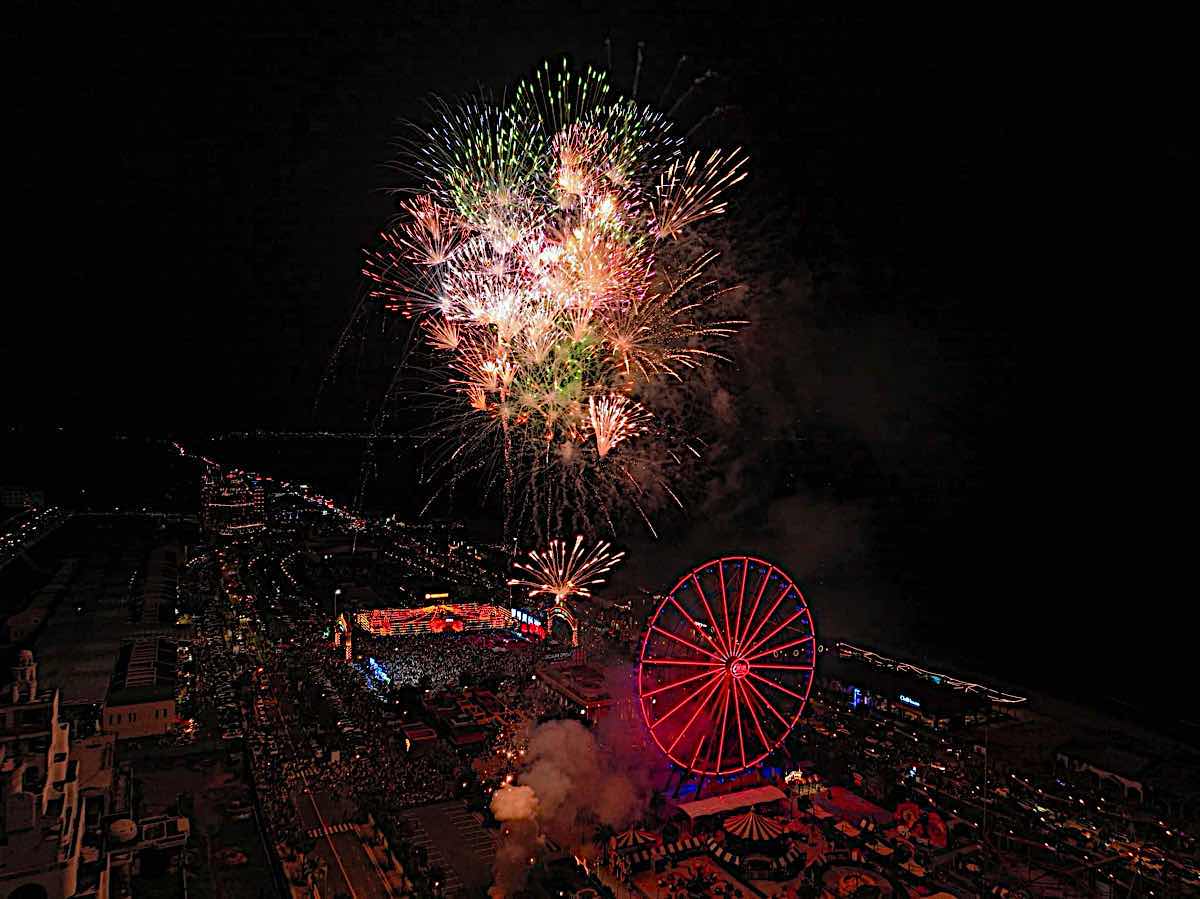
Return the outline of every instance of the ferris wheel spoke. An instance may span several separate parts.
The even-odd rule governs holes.
[[[706,691],[703,698],[697,706],[688,722],[675,737],[667,751],[668,755],[673,751],[675,747],[690,729],[702,710],[706,707],[711,697],[716,694],[716,689],[722,682],[723,678],[718,677],[713,683],[704,689]]]
[[[675,681],[666,685],[658,687],[643,694],[643,698],[649,698],[669,690],[674,689],[707,677],[711,677],[714,672],[710,671],[706,671],[680,680]]]
[[[790,729],[791,725],[781,714],[769,700],[751,683],[745,680],[745,684],[754,694],[775,716],[783,725],[785,730]]]
[[[678,666],[700,666],[710,668],[721,667],[722,663],[712,661],[698,660],[666,659],[642,658],[642,664],[647,665]]]
[[[779,663],[765,663],[761,664],[756,664],[752,666],[752,670],[765,669],[773,669],[802,671],[812,671],[815,666],[809,665],[795,665]]]
[[[732,645],[732,639],[731,635],[727,595],[724,573],[724,567],[723,560],[719,560],[717,564],[719,582],[724,618],[725,627],[723,632],[724,640],[728,650]]]
[[[720,657],[714,653],[704,649],[697,645],[664,629],[655,625],[650,629],[680,643],[715,660],[717,664],[722,664]]]
[[[672,594],[668,597],[670,601],[688,621],[696,631],[702,635],[716,651],[715,653],[706,651],[706,653],[721,662],[725,653],[721,646],[716,643],[707,633],[704,627],[691,616],[675,598]]]
[[[706,690],[714,689],[720,682],[720,676],[721,672],[715,671],[710,673],[706,676],[713,679],[713,683],[700,688],[696,691],[690,693],[650,726],[650,730],[654,731],[690,701],[694,699]],[[703,707],[703,701],[698,708]]]
[[[759,639],[752,644],[744,648],[743,652],[748,655],[763,647],[765,645],[785,628],[798,618],[804,615],[807,611],[807,607],[801,606],[792,615],[786,618],[778,625],[765,637]]]
[[[715,634],[721,639],[721,652],[726,655],[730,654],[730,649],[724,642],[725,639],[715,618],[703,590],[694,571],[691,578],[705,610],[706,614]]]
[[[799,694],[779,684],[774,681],[757,674],[752,670],[747,674],[768,685],[801,701],[802,703],[806,701],[806,697]]]
[[[753,704],[751,698],[744,685],[739,684],[738,688],[742,693],[744,697],[746,707],[749,711],[757,733],[763,747],[765,751],[769,751],[771,745],[768,741],[764,733]]]
[[[770,579],[770,575],[774,568],[769,565],[758,588],[749,616],[746,620],[745,625],[746,631],[750,628],[757,612],[762,596]],[[735,642],[735,649],[741,646],[743,633],[739,633]],[[747,560],[747,567],[750,565]]]
[[[695,770],[696,766],[696,761],[707,739],[707,734],[698,741],[688,766],[688,769]]]
[[[740,692],[738,681],[734,680],[732,689],[735,708],[735,715],[737,726],[740,754],[743,769],[747,767],[743,731]]]
[[[723,761],[725,740],[728,718],[728,714],[730,702],[730,686],[727,679],[724,684],[723,693],[723,705],[716,762],[716,767],[720,770]]]
[[[744,658],[748,661],[753,661],[756,659],[760,659],[765,655],[769,655],[773,653],[780,653],[795,646],[802,646],[806,643],[812,642],[812,634],[807,635],[789,643],[784,643],[780,646],[774,646]],[[762,646],[761,642],[758,646]],[[757,665],[754,667],[762,667]]]
[[[763,628],[773,617],[780,604],[789,592],[794,588],[789,580],[785,585],[767,613],[762,619],[752,633],[748,636],[743,645],[753,645],[756,638]]]
[[[741,617],[745,594],[746,583],[749,569],[749,557],[744,557],[742,561],[742,574],[738,597],[738,603],[734,628],[732,632],[735,649],[739,641],[741,626]]]

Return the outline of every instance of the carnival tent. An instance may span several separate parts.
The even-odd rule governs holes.
[[[761,815],[751,810],[745,813],[727,818],[724,822],[724,830],[733,836],[746,841],[765,842],[778,838],[783,832],[783,826],[775,820]]]
[[[616,848],[621,852],[634,850],[649,845],[657,843],[658,839],[657,835],[651,832],[634,828],[630,828],[616,836]]]

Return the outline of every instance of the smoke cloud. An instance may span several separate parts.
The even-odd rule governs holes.
[[[547,838],[559,847],[582,858],[591,858],[597,851],[592,839],[598,826],[607,825],[619,830],[636,820],[645,808],[649,787],[621,755],[601,746],[592,732],[575,720],[556,720],[540,725],[532,734],[526,754],[526,767],[517,779],[517,784],[495,791],[491,804],[492,812],[502,824],[502,840],[496,856],[492,897],[510,896],[524,885],[531,862],[543,852]]]

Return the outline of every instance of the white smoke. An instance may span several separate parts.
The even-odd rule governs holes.
[[[590,858],[596,853],[592,838],[599,824],[619,829],[627,826],[642,814],[648,794],[646,787],[626,771],[619,757],[600,746],[592,733],[577,721],[563,720],[544,723],[533,732],[525,755],[526,769],[517,777],[517,785],[500,788],[492,795],[492,812],[502,824],[502,837],[495,864],[495,883],[490,892],[493,897],[510,896],[524,885],[532,859],[536,859],[544,847],[545,837],[581,858]]]

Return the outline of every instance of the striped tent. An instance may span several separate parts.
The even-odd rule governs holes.
[[[712,856],[719,861],[734,868],[740,867],[742,861],[740,857],[730,852],[724,847],[713,840],[709,840],[707,847]]]
[[[667,856],[680,856],[686,854],[693,854],[703,849],[703,841],[694,837],[686,837],[676,842],[654,849],[652,854],[656,858]]]
[[[775,820],[761,815],[752,810],[743,814],[732,816],[724,821],[724,830],[734,837],[751,842],[767,842],[778,838],[783,832],[783,826]]]
[[[616,849],[620,852],[632,851],[658,842],[658,836],[651,832],[634,828],[630,828],[616,836]]]
[[[649,867],[654,859],[654,855],[658,850],[653,851],[646,849],[639,849],[624,857],[633,870],[640,870]]]
[[[662,858],[676,858],[698,854],[704,850],[704,844],[700,839],[689,837],[664,846],[641,847],[624,856],[633,870],[641,870],[652,865]]]
[[[784,869],[791,868],[799,859],[804,853],[804,848],[799,844],[793,844],[781,858],[777,859],[775,863],[779,868]]]

